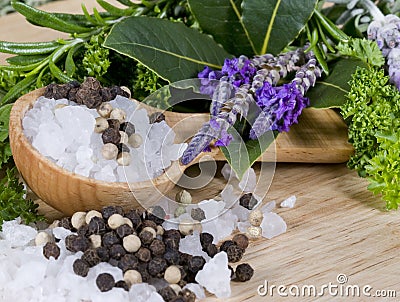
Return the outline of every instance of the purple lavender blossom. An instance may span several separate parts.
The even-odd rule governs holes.
[[[230,77],[234,76],[235,74],[239,72],[238,63],[238,58],[234,58],[232,59],[225,59],[224,64],[222,68],[222,73]]]

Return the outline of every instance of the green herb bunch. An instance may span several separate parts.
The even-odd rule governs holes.
[[[28,224],[32,222],[43,221],[44,217],[38,214],[37,209],[38,205],[31,201],[24,198],[26,192],[23,186],[18,179],[16,167],[11,169],[7,169],[6,175],[0,182],[0,230],[3,221],[7,221],[12,220],[20,216],[24,223]]]
[[[374,66],[364,68],[358,68],[352,76],[350,83],[351,88],[347,96],[347,101],[341,108],[341,113],[348,123],[349,140],[355,148],[355,153],[348,162],[349,168],[356,170],[360,176],[365,177],[371,182],[368,189],[377,194],[381,193],[387,209],[397,209],[400,202],[400,184],[399,180],[400,172],[399,157],[400,139],[399,135],[400,127],[400,93],[394,86],[389,83],[389,78],[381,68]]]

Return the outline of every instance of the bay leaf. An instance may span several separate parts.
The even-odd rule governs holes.
[[[267,53],[278,54],[291,42],[295,39],[302,30],[307,22],[311,17],[318,1],[314,0],[292,1],[294,0],[243,0],[242,7],[242,21],[247,32],[256,54],[263,54]]]
[[[114,25],[111,30],[104,43],[105,47],[112,49],[122,54],[135,59],[156,73],[162,78],[171,82],[197,77],[197,73],[204,69],[205,64],[215,69],[221,68],[225,58],[229,57],[229,54],[210,37],[201,33],[195,29],[186,27],[183,23],[175,22],[163,19],[147,17],[129,17]]]

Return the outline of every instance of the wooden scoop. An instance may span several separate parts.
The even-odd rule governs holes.
[[[187,167],[197,162],[200,157],[185,167],[177,161],[172,163],[165,173],[155,179],[133,183],[115,183],[101,181],[82,176],[66,170],[60,167],[39,153],[31,144],[23,133],[22,124],[22,119],[27,111],[32,107],[37,98],[44,94],[44,87],[24,95],[15,102],[10,115],[9,135],[11,147],[15,163],[23,178],[34,193],[47,204],[67,215],[71,215],[75,212],[101,208],[108,205],[119,205],[126,208],[147,207],[155,204],[161,197],[175,186]],[[276,141],[276,157],[275,149],[267,150],[258,160],[263,161],[271,161],[275,160],[289,162],[327,162],[334,163],[347,161],[353,150],[352,146],[347,143],[347,127],[336,113],[331,110],[314,110],[310,109],[304,111],[299,125],[294,126],[288,134],[281,134]],[[166,120],[170,127],[173,127],[178,139],[186,138],[208,120],[208,114],[187,114],[172,112],[165,112]],[[225,160],[219,149],[214,149],[208,155],[215,160]],[[152,107],[139,104],[148,110],[149,114],[158,110]]]

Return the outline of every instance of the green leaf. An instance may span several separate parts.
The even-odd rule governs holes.
[[[161,77],[172,82],[194,77],[207,65],[213,68],[217,69],[221,68],[225,58],[230,55],[207,35],[202,34],[195,29],[186,27],[183,23],[173,22],[163,19],[144,17],[129,17],[124,20],[114,25],[111,30],[104,43],[105,47],[112,49],[122,54],[135,59],[147,67],[155,72]]]
[[[189,0],[190,9],[199,23],[201,28],[204,32],[212,35],[216,42],[220,43],[228,52],[236,56],[245,55],[250,56],[254,55],[256,51],[252,46],[241,18],[241,4],[242,0]]]
[[[245,173],[254,163],[267,149],[275,139],[278,134],[277,132],[268,131],[261,136],[260,136],[258,140],[250,140],[246,142],[242,139],[237,131],[232,127],[227,131],[234,137],[230,144],[226,147],[221,147],[221,151],[222,151],[231,167],[235,172],[240,180]]]
[[[9,118],[11,110],[13,104],[8,104],[1,107],[0,108],[0,142],[4,142],[8,137],[9,122]]]
[[[362,61],[355,59],[350,59],[342,58],[330,67],[331,72],[328,77],[321,81],[317,81],[315,87],[311,88],[306,95],[310,100],[310,106],[316,108],[332,108],[339,107],[346,102],[346,96],[351,88],[348,83],[350,80],[352,75],[358,66],[362,67],[367,66]]]
[[[243,0],[242,7],[243,13],[242,20],[250,41],[254,47],[256,54],[262,54],[269,53],[278,54],[291,42],[296,38],[312,15],[318,1],[314,0],[292,1],[294,0]]]
[[[352,39],[347,43],[340,43],[337,47],[339,51],[342,55],[347,56],[353,57],[361,60],[366,64],[374,66],[381,67],[385,62],[385,60],[380,49],[379,49],[378,45],[375,41],[369,40],[365,39]]]

